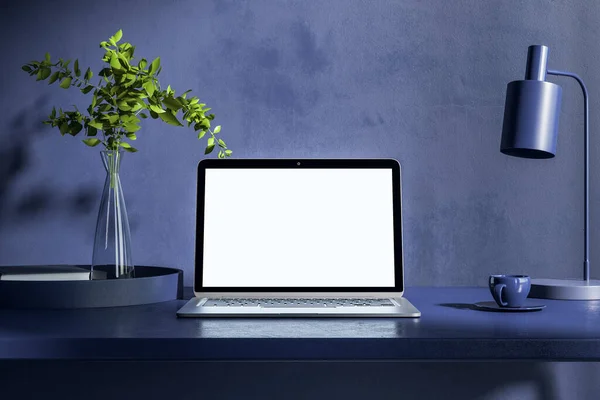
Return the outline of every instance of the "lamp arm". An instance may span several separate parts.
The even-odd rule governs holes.
[[[589,111],[588,92],[585,84],[581,78],[577,74],[563,71],[553,70],[547,70],[547,74],[574,78],[579,84],[583,92],[584,102],[584,129],[585,133],[584,148],[584,164],[585,168],[584,177],[584,233],[585,237],[584,252],[584,266],[583,279],[588,283],[590,278],[589,257]]]

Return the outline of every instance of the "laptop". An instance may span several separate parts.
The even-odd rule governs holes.
[[[420,313],[404,296],[401,187],[401,172],[399,162],[391,159],[208,159],[199,161],[197,179],[197,209],[194,281],[194,297],[177,312],[178,317],[419,317]]]

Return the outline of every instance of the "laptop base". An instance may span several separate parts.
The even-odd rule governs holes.
[[[279,308],[257,307],[205,307],[200,304],[206,299],[198,297],[195,297],[187,302],[182,308],[177,311],[177,317],[221,318],[240,317],[248,318],[263,317],[300,317],[359,318],[367,317],[382,318],[416,318],[421,316],[421,312],[405,298],[396,298],[390,299],[397,305],[384,307],[372,306],[337,307],[323,308],[316,307],[298,308],[289,308],[283,307]]]

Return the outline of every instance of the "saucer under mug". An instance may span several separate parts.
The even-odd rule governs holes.
[[[526,303],[519,307],[506,307],[498,305],[495,301],[481,301],[473,305],[479,309],[487,311],[506,312],[524,312],[539,311],[545,308],[547,305],[539,304],[532,304]]]

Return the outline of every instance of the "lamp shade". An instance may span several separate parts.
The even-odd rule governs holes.
[[[524,80],[509,82],[507,88],[501,146],[501,152],[508,155],[526,158],[553,158],[556,152],[556,147],[562,91],[561,86],[545,81],[547,70],[548,46],[534,45],[528,48],[526,71]]]
[[[527,158],[551,158],[555,156],[560,112],[562,90],[560,86],[549,82],[536,80],[511,81],[507,86],[507,90],[501,144],[501,152],[508,155]]]

